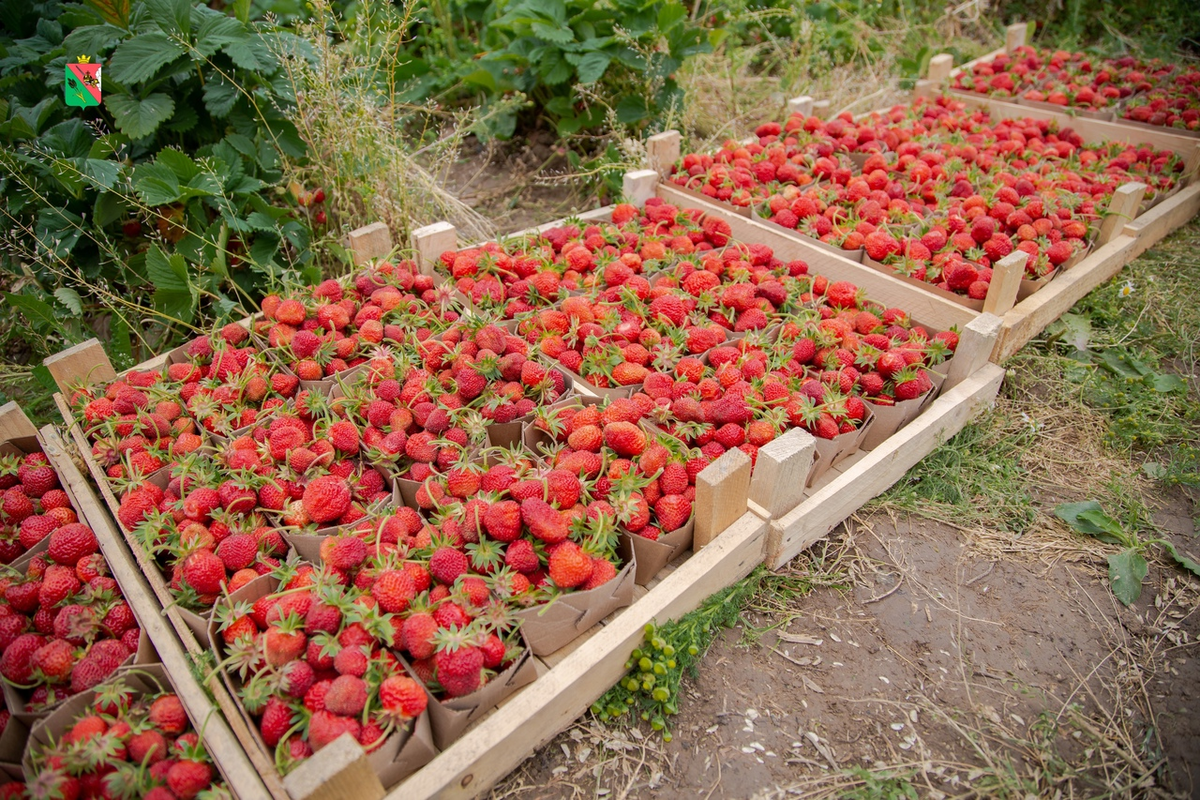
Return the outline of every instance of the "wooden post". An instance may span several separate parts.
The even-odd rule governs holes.
[[[914,98],[930,98],[935,95],[937,87],[935,83],[930,80],[922,79],[915,82],[913,93]]]
[[[1022,250],[1016,250],[992,266],[993,272],[988,292],[984,302],[983,312],[1002,317],[1015,305],[1021,282],[1025,274],[1025,270],[1029,255]]]
[[[781,517],[801,502],[805,489],[806,480],[816,451],[814,437],[802,429],[794,428],[759,449],[755,463],[749,490],[750,501],[761,507],[772,519]]]
[[[928,72],[928,80],[932,82],[935,86],[939,88],[948,81],[951,72],[953,68],[953,57],[951,54],[943,53],[932,57],[930,61]]]
[[[681,151],[681,134],[675,130],[669,130],[652,136],[647,139],[647,168],[656,172],[665,179],[670,173],[671,167],[680,159]]]
[[[89,484],[70,457],[66,446],[53,426],[47,425],[40,432],[43,448],[64,485],[78,502],[77,513],[94,531],[102,553],[127,602],[136,612],[139,623],[151,641],[182,703],[204,739],[204,745],[241,800],[267,800],[271,797],[260,776],[261,767],[256,769],[227,724],[225,719],[193,675],[193,664],[175,633],[168,625],[139,568],[123,545],[110,517],[100,505]],[[273,766],[266,766],[277,783]]]
[[[814,100],[812,107],[812,115],[825,120],[829,115],[831,108],[831,101],[827,100]]]
[[[1003,321],[999,316],[989,313],[983,313],[969,323],[960,334],[958,345],[941,391],[947,391],[972,375],[989,360],[994,347],[999,336]]]
[[[43,362],[62,393],[70,400],[70,386],[82,383],[104,383],[114,380],[117,374],[98,340],[94,338],[48,357]]]
[[[320,751],[319,756],[306,759],[283,780],[292,800],[379,800],[385,793],[383,786],[370,764],[364,750],[349,733],[345,733]]]
[[[655,188],[659,182],[659,174],[652,169],[626,172],[623,179],[623,193],[625,201],[640,207],[644,205],[645,201],[654,196]]]
[[[411,235],[411,246],[415,253],[415,258],[418,268],[422,274],[430,275],[434,273],[435,266],[442,253],[457,249],[457,234],[455,226],[447,222],[438,222],[414,230]]]
[[[1025,45],[1027,36],[1027,23],[1022,22],[1009,25],[1006,29],[1006,44],[1005,49],[1007,54],[1011,55],[1016,49]]]
[[[807,117],[813,115],[814,106],[815,102],[813,97],[806,95],[793,98],[787,101],[787,110],[789,115],[798,114]]]
[[[17,403],[13,401],[0,406],[0,442],[20,438],[37,436],[37,429]]]
[[[1196,144],[1188,150],[1184,156],[1184,165],[1183,172],[1179,179],[1184,186],[1190,183],[1195,177],[1197,172],[1200,171],[1200,144]]]
[[[746,512],[752,465],[749,456],[739,449],[728,451],[703,470],[696,478],[695,518],[693,548],[697,552],[715,538]]]
[[[1141,183],[1129,183],[1121,186],[1114,192],[1102,222],[1097,241],[1097,245],[1101,246],[1107,243],[1123,232],[1125,225],[1136,217],[1148,187]]]
[[[387,226],[382,222],[376,222],[353,231],[348,234],[348,247],[352,254],[353,261],[357,265],[363,265],[374,259],[385,257],[393,251],[393,242],[391,234]]]

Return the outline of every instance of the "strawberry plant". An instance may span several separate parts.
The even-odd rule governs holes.
[[[31,755],[35,771],[27,789],[31,796],[64,797],[85,796],[91,788],[111,796],[140,797],[146,800],[168,800],[188,798],[199,800],[225,800],[232,797],[176,694],[168,691],[142,695],[126,682],[115,681],[98,688],[92,700],[62,733],[47,745],[35,748]]]

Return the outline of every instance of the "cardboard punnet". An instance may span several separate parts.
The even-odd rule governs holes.
[[[873,413],[875,420],[871,429],[859,443],[859,449],[869,451],[879,446],[894,433],[919,416],[933,401],[937,394],[937,389],[932,389],[921,396],[910,400],[902,401],[893,405],[883,405],[867,402],[867,406]]]
[[[537,668],[528,645],[510,666],[494,677],[480,689],[466,696],[440,700],[425,686],[429,700],[426,712],[431,722],[434,744],[440,749],[446,749],[465,732],[468,727],[485,716],[516,691],[537,679]],[[424,685],[417,675],[405,661],[411,677]]]
[[[538,656],[552,654],[584,633],[614,611],[633,603],[636,569],[636,553],[612,580],[594,589],[558,595],[552,601],[516,612],[522,631],[533,653]]]
[[[634,581],[637,586],[646,586],[664,567],[691,547],[693,541],[695,520],[693,515],[686,524],[674,531],[661,534],[657,540],[651,540],[637,534],[626,531],[621,532],[618,547],[618,552],[624,561],[636,563]]]
[[[866,410],[864,421],[855,431],[838,435],[832,439],[815,438],[816,453],[806,481],[806,486],[810,487],[827,471],[859,450],[863,441],[870,435],[871,428],[875,425],[875,416],[873,405],[864,403]]]
[[[430,725],[421,723],[428,715],[428,710],[404,729],[390,734],[378,748],[367,756],[384,786],[388,788],[433,759],[437,754]],[[268,574],[255,579],[228,596],[227,603],[234,604],[245,601],[251,604],[276,590],[279,580]],[[274,753],[262,739],[258,726],[239,700],[237,705],[257,746],[270,756]],[[210,647],[219,664],[223,660],[222,641],[214,614],[209,633]],[[221,679],[235,699],[239,697],[237,690],[240,682],[226,670],[221,670]],[[309,758],[320,758],[319,751]]]

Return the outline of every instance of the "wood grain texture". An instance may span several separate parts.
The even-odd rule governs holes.
[[[162,618],[161,607],[145,583],[142,573],[124,544],[112,520],[97,499],[86,479],[76,466],[67,446],[53,426],[45,426],[40,433],[46,454],[79,505],[79,511],[96,535],[103,555],[127,602],[137,613],[140,625],[150,639],[185,708],[199,730],[203,731],[206,749],[241,800],[270,800],[271,796],[256,768],[221,714],[192,674],[191,663],[179,638]]]
[[[988,291],[984,301],[983,312],[1002,316],[1016,304],[1021,282],[1024,277],[1029,254],[1017,249],[993,265],[993,272]]]
[[[366,753],[350,733],[345,733],[313,757],[304,761],[284,779],[292,800],[378,800],[384,796],[384,787],[370,764]]]
[[[375,259],[382,258],[390,254],[394,247],[391,233],[386,224],[378,221],[350,232],[347,237],[347,246],[351,253],[354,265],[363,265]]]
[[[653,170],[646,169],[626,172],[623,178],[623,196],[625,201],[640,207],[644,204],[646,200],[653,196],[660,177],[658,173]]]
[[[787,103],[787,111],[789,115],[796,114],[800,114],[806,117],[812,116],[814,107],[814,98],[807,95],[791,98]]]
[[[799,553],[826,535],[849,515],[899,480],[905,472],[941,443],[950,438],[987,405],[993,402],[1005,373],[1004,369],[988,363],[968,379],[936,399],[923,414],[887,439],[883,445],[871,451],[810,495],[789,514],[770,522],[767,564],[773,568],[780,568]]]
[[[116,378],[116,372],[98,340],[93,338],[48,357],[43,362],[61,391],[69,394],[70,387],[82,383],[98,383],[109,382]]]
[[[759,449],[755,462],[749,490],[749,498],[765,515],[776,518],[781,517],[802,501],[808,476],[816,450],[815,439],[811,434],[801,428],[794,428]]]
[[[678,130],[669,130],[649,137],[646,142],[647,156],[646,167],[662,176],[668,175],[673,165],[680,159],[681,151],[681,136]]]
[[[934,83],[935,85],[940,86],[949,80],[954,64],[952,55],[947,53],[942,53],[932,57],[930,61],[927,75],[927,79]]]
[[[957,385],[981,368],[990,358],[1002,329],[1002,319],[994,314],[984,313],[968,324],[961,332],[958,345],[943,387],[943,391]]]
[[[1026,42],[1028,28],[1028,24],[1023,22],[1017,22],[1006,27],[1006,37],[1005,52],[1011,54],[1018,48],[1024,46]]]
[[[1127,224],[1135,219],[1148,187],[1141,183],[1130,183],[1118,187],[1110,201],[1101,225],[1097,240],[1098,245],[1105,244],[1122,234]]]
[[[698,551],[709,543],[746,512],[752,464],[748,455],[737,448],[727,451],[697,475],[694,508],[695,519],[693,549]]]
[[[12,439],[36,436],[38,432],[37,427],[33,424],[20,406],[14,400],[0,406],[0,442],[7,441]]]
[[[415,260],[420,272],[427,275],[432,275],[434,271],[438,260],[444,252],[458,249],[456,227],[449,222],[438,222],[414,230],[411,234],[410,239],[411,248],[415,251]]]
[[[392,789],[386,800],[465,799],[479,796],[533,752],[579,716],[624,674],[628,654],[641,642],[645,624],[676,619],[700,604],[706,597],[744,577],[762,561],[766,523],[749,512],[703,550],[695,554],[512,701],[504,714],[492,714],[417,773]]]

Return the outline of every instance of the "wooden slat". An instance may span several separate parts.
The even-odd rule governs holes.
[[[1108,205],[1097,239],[1098,244],[1102,245],[1107,243],[1122,233],[1127,224],[1136,218],[1144,196],[1148,187],[1141,183],[1130,183],[1118,187]]]
[[[814,98],[807,95],[791,98],[787,103],[787,110],[789,115],[798,114],[808,117],[813,115],[814,103]]]
[[[44,449],[63,482],[81,506],[78,510],[96,534],[102,552],[127,601],[138,613],[138,620],[153,644],[187,711],[203,735],[206,748],[240,800],[270,800],[271,795],[223,716],[219,713],[192,674],[190,661],[180,641],[160,616],[160,604],[155,600],[106,511],[102,508],[87,481],[77,468],[64,442],[51,425],[40,430]]]
[[[774,568],[779,568],[813,543],[826,535],[843,520],[869,500],[893,485],[910,468],[941,443],[955,434],[986,405],[993,402],[1006,371],[995,365],[987,364],[970,378],[940,397],[918,418],[887,439],[883,445],[869,452],[854,465],[813,493],[789,514],[770,523],[767,563]]]
[[[386,224],[382,222],[376,222],[349,232],[347,239],[347,244],[352,256],[354,264],[360,266],[373,260],[387,256],[391,253],[394,247],[391,233]]]
[[[957,385],[981,368],[989,359],[999,338],[1002,326],[1002,319],[994,314],[984,313],[968,324],[960,333],[958,345],[943,387],[943,391]]]
[[[647,160],[646,167],[664,177],[669,174],[672,166],[679,160],[681,152],[681,134],[675,130],[669,130],[649,137],[646,142],[647,150]]]
[[[866,290],[870,298],[887,306],[903,308],[916,318],[943,330],[956,325],[962,328],[977,315],[973,310],[937,295],[891,276],[852,261],[807,241],[800,235],[776,225],[740,216],[729,206],[702,200],[666,183],[660,183],[657,189],[658,196],[678,206],[700,208],[710,215],[719,216],[729,223],[733,237],[739,241],[767,244],[775,250],[776,256],[784,260],[799,259],[806,261],[813,272],[822,274],[831,280],[847,280]]]
[[[946,53],[942,53],[932,57],[929,64],[927,79],[937,86],[940,86],[947,82],[953,69],[953,56]]]
[[[94,338],[48,357],[43,362],[61,391],[68,394],[72,385],[82,383],[105,383],[116,379],[116,372],[98,340]]]
[[[1016,250],[993,265],[993,273],[987,294],[984,301],[983,312],[1002,316],[1015,305],[1029,257],[1024,251]]]
[[[653,197],[660,178],[659,174],[653,170],[641,170],[626,172],[623,179],[623,195],[625,201],[641,207],[648,198]]]
[[[415,253],[415,258],[418,268],[423,274],[432,275],[435,269],[438,259],[444,252],[458,249],[457,240],[457,232],[455,226],[447,222],[438,222],[414,230],[411,235],[411,246]]]
[[[0,442],[7,441],[13,439],[36,436],[38,432],[36,427],[16,402],[12,401],[0,406]]]
[[[1172,231],[1186,223],[1200,212],[1200,184],[1187,187],[1124,226],[1123,234],[1132,238],[1136,241],[1131,249],[1130,258],[1136,257],[1159,241]]]
[[[369,762],[367,754],[359,744],[349,733],[345,733],[314,756],[305,760],[284,780],[292,800],[378,800],[384,796],[384,787]]]
[[[1011,55],[1016,49],[1025,45],[1027,37],[1028,24],[1023,22],[1017,22],[1006,27],[1006,37],[1005,52]]]
[[[747,454],[737,448],[727,451],[697,475],[694,508],[695,519],[693,549],[698,551],[707,545],[746,512],[748,492],[751,478],[751,460]]]
[[[801,428],[793,428],[780,437],[759,448],[750,485],[749,496],[752,503],[763,510],[764,514],[773,518],[781,517],[802,501],[807,477],[811,468],[816,449],[815,439],[811,434]]]
[[[761,561],[767,524],[753,514],[746,514],[713,542],[682,565],[569,656],[506,707],[506,713],[491,715],[419,772],[405,780],[387,795],[387,800],[422,800],[426,798],[470,798],[478,796],[520,763],[530,753],[572,722],[625,673],[625,662],[633,648],[642,641],[646,623],[673,620],[696,607],[711,594],[746,576]]]

